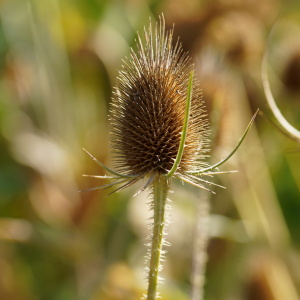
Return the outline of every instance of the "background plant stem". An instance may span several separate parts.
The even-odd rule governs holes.
[[[209,199],[210,193],[201,193],[202,195],[197,207],[196,222],[196,226],[194,235],[193,258],[192,264],[191,285],[191,300],[203,300],[203,289],[205,281],[205,273],[207,258],[207,246],[209,238],[208,235],[208,220],[210,208],[210,204]]]
[[[162,249],[163,243],[164,227],[166,220],[165,212],[166,206],[166,202],[169,189],[169,181],[166,177],[161,175],[157,175],[153,183],[153,208],[154,214],[153,219],[153,228],[151,248],[150,257],[150,263],[148,281],[148,285],[147,300],[153,300],[157,299],[157,295],[158,275],[161,268]]]

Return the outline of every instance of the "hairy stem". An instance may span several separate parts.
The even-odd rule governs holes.
[[[157,175],[153,182],[153,201],[154,219],[153,228],[151,249],[150,258],[150,265],[149,270],[148,283],[147,300],[153,300],[157,299],[158,294],[157,289],[159,274],[161,267],[162,250],[165,220],[165,216],[166,202],[169,189],[169,181],[166,177],[161,175]]]

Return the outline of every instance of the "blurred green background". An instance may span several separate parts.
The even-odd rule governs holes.
[[[107,119],[112,89],[123,59],[135,45],[136,34],[163,12],[169,29],[175,24],[175,37],[179,36],[184,48],[193,58],[208,110],[212,128],[211,163],[217,162],[233,149],[254,112],[259,108],[268,115],[260,78],[261,60],[265,50],[269,50],[269,72],[271,88],[282,113],[293,126],[300,129],[300,2],[277,0],[162,0],[118,0],[0,0],[0,300],[110,300],[139,299],[145,288],[145,245],[150,215],[148,207],[149,197],[147,191],[132,199],[137,186],[105,198],[107,191],[77,192],[84,189],[108,183],[104,180],[82,177],[82,174],[105,174],[82,150],[83,146],[105,164],[110,165],[109,130]],[[239,170],[239,173],[216,176],[214,182],[225,185],[227,190],[216,189],[216,195],[209,195],[211,206],[208,231],[210,237],[204,299],[223,300],[298,300],[300,295],[300,145],[283,136],[265,117],[259,116],[239,151],[229,162],[222,166],[221,170]],[[192,260],[192,253],[199,201],[207,195],[203,192],[175,181],[167,240],[171,243],[163,270],[164,283],[160,288],[163,299],[181,300],[190,299]],[[274,24],[272,35],[267,35]]]

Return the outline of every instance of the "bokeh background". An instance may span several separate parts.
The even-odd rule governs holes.
[[[106,197],[107,191],[77,192],[84,189],[104,184],[109,181],[81,176],[85,174],[104,175],[104,171],[82,151],[83,146],[105,164],[110,165],[109,126],[107,120],[112,89],[124,58],[135,45],[136,34],[163,12],[168,29],[175,23],[175,37],[179,36],[184,48],[193,58],[208,110],[212,128],[211,163],[217,162],[233,149],[257,108],[270,116],[262,88],[260,74],[262,56],[268,48],[270,85],[279,108],[293,126],[300,129],[300,2],[279,0],[165,0],[161,1],[153,0],[0,0],[0,300],[114,300],[139,299],[145,288],[145,244],[150,216],[148,191],[132,199],[137,186]],[[163,273],[164,283],[160,288],[163,299],[182,300],[191,299],[194,242],[202,238],[194,234],[201,212],[198,208],[203,198],[211,203],[207,232],[210,237],[204,294],[204,299],[223,300],[300,300],[300,145],[286,137],[260,114],[238,153],[220,169],[240,172],[213,177],[213,181],[226,186],[226,190],[215,188],[216,196],[177,182],[173,183],[172,207],[167,239],[170,243]]]

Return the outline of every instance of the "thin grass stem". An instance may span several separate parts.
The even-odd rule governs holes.
[[[278,107],[274,99],[271,89],[268,77],[267,58],[267,52],[266,52],[263,58],[262,62],[261,71],[261,75],[263,88],[267,102],[271,110],[273,115],[276,119],[279,125],[275,124],[282,132],[293,140],[299,143],[300,141],[300,131],[298,130],[289,123],[284,117]]]
[[[196,219],[196,225],[194,237],[193,254],[192,266],[191,283],[192,288],[191,291],[191,300],[203,300],[205,277],[205,273],[207,258],[207,246],[209,238],[208,231],[208,220],[210,208],[209,195],[208,193],[202,193],[202,196],[199,203],[198,203]]]

